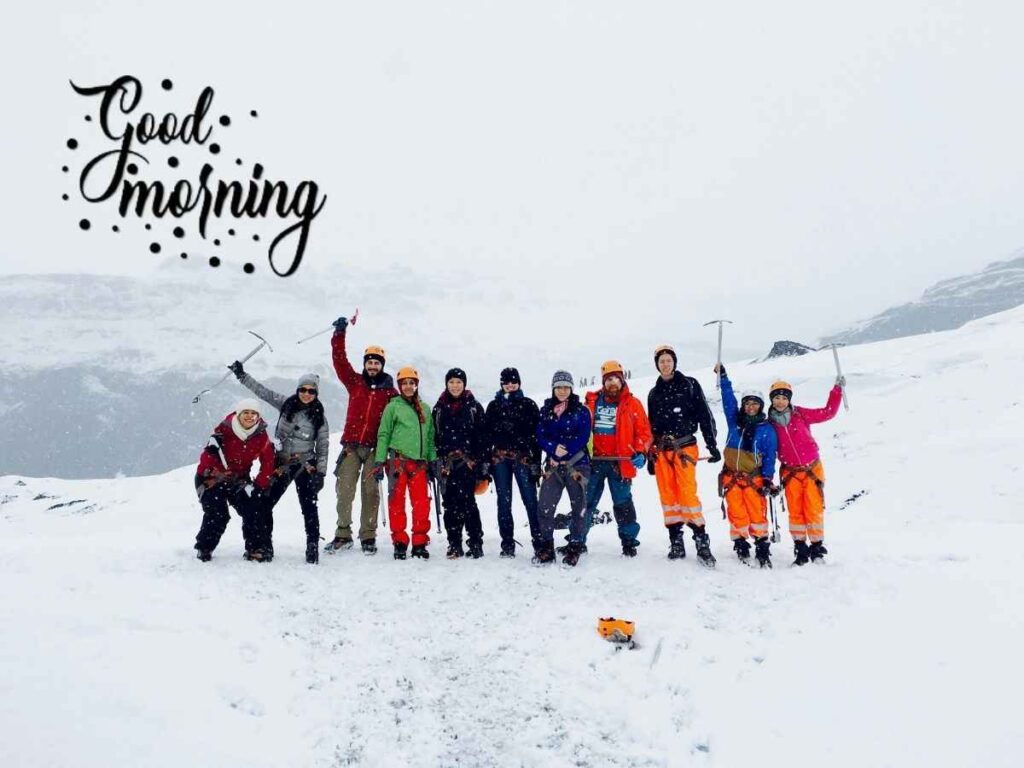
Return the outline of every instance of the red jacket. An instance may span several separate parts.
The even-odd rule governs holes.
[[[623,384],[619,397],[616,412],[615,437],[618,456],[631,457],[636,453],[647,453],[652,443],[652,433],[648,418],[640,401],[631,394],[627,385]],[[622,479],[634,478],[638,472],[628,458],[618,462]],[[600,390],[586,393],[586,404],[591,413],[592,421],[596,419],[596,403]]]
[[[382,414],[389,401],[398,394],[390,375],[382,372],[372,384],[368,376],[356,371],[347,358],[345,342],[346,336],[344,332],[336,332],[331,339],[333,364],[338,377],[348,391],[349,399],[345,425],[341,443],[352,443],[373,447],[376,442]]]
[[[254,482],[262,491],[268,487],[274,467],[275,452],[274,445],[266,432],[266,422],[261,418],[255,431],[244,442],[234,433],[231,424],[235,414],[231,413],[214,429],[210,442],[201,454],[197,471],[198,477],[204,477],[211,472],[227,470],[239,480],[249,482],[252,464],[258,458],[260,462],[260,471]],[[221,452],[228,463],[226,468],[221,457]]]

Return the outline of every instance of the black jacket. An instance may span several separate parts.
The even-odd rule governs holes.
[[[438,455],[442,458],[456,451],[460,451],[469,458],[475,461],[488,461],[489,459],[484,409],[467,388],[457,400],[453,398],[445,390],[434,407],[432,413],[435,429],[435,443]]]
[[[531,463],[538,464],[540,460],[540,450],[537,438],[537,425],[539,421],[539,410],[536,402],[526,396],[520,390],[512,393],[499,392],[486,408],[486,422],[489,444],[488,454],[497,450],[514,451],[523,454]]]
[[[664,436],[669,435],[680,438],[694,437],[699,425],[707,448],[717,448],[717,431],[715,422],[698,381],[675,371],[672,379],[666,381],[659,376],[655,385],[648,394],[648,413],[655,441]]]

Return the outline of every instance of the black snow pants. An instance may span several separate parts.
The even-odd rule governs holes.
[[[477,479],[475,471],[461,462],[456,462],[446,479],[442,499],[444,510],[444,523],[449,545],[461,546],[464,527],[466,532],[468,545],[482,546],[483,535],[480,515],[475,496]]]

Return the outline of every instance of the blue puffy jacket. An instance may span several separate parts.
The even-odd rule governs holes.
[[[754,464],[760,466],[760,473],[769,484],[774,476],[777,451],[777,438],[774,427],[767,419],[754,429],[753,440],[745,439],[738,423],[739,407],[731,382],[723,371],[721,378],[721,388],[722,402],[728,427],[728,436],[725,447],[725,467],[730,470],[737,470],[740,455],[752,458]]]
[[[568,407],[560,418],[556,416],[553,410],[558,401],[553,397],[546,400],[540,412],[540,420],[537,427],[537,436],[539,445],[551,460],[567,460],[583,449],[585,455],[578,461],[577,465],[589,464],[589,457],[586,453],[586,448],[590,438],[591,426],[591,417],[589,409],[581,403],[577,394],[570,394],[568,401]],[[559,459],[554,458],[555,448],[560,444],[565,447],[567,454]]]

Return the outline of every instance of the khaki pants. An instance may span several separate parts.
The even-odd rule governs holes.
[[[380,498],[379,489],[373,476],[374,456],[375,451],[373,447],[358,445],[345,446],[342,455],[335,467],[338,522],[335,536],[345,539],[352,539],[352,510],[357,484],[361,489],[361,507],[359,536],[360,542],[376,538]],[[362,470],[362,482],[358,479]]]

